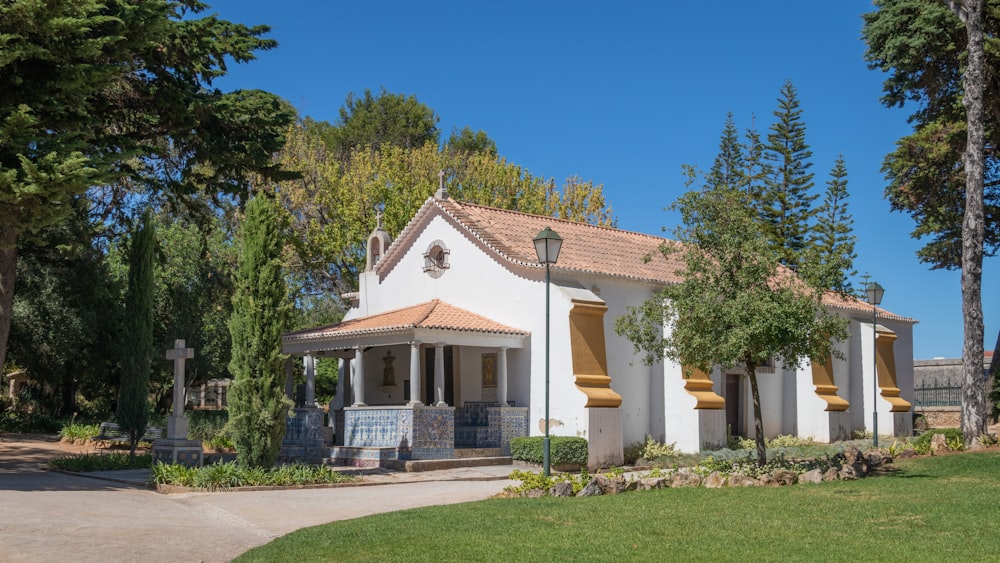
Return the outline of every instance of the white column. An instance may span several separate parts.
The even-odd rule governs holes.
[[[507,374],[507,347],[501,347],[498,356],[496,378],[497,376],[497,401],[503,406],[507,406],[507,387],[508,383]]]
[[[410,400],[409,405],[422,405],[421,399],[420,354],[420,343],[415,341],[410,343],[411,348],[410,365]]]
[[[315,357],[308,355],[303,356],[303,360],[305,375],[305,407],[315,407]]]
[[[338,377],[336,391],[333,399],[331,402],[331,408],[338,409],[350,405],[351,393],[350,379],[351,375],[351,362],[343,358],[338,358]]]
[[[354,371],[352,383],[352,387],[354,392],[354,402],[352,406],[366,406],[364,399],[365,384],[364,359],[363,361],[364,349],[361,347],[355,348]]]
[[[434,375],[435,389],[435,402],[436,406],[447,406],[444,393],[445,385],[444,362],[444,343],[439,343],[435,345],[435,371]]]

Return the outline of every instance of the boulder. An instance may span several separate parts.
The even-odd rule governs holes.
[[[760,482],[752,477],[741,474],[731,474],[728,479],[728,483],[730,487],[736,487],[759,486]]]
[[[649,477],[640,479],[636,482],[638,490],[649,490],[669,487],[669,482],[666,478],[660,477],[652,478]]]
[[[554,484],[551,490],[551,495],[557,497],[569,497],[574,496],[573,488],[573,484],[568,481],[561,481]]]
[[[823,480],[823,472],[819,469],[813,469],[801,474],[798,478],[798,483],[821,483]]]
[[[773,479],[777,485],[782,486],[794,485],[797,481],[797,474],[793,471],[786,469],[777,469],[772,474]]]
[[[840,479],[839,471],[839,467],[829,467],[823,474],[822,480],[825,482],[836,481]]]
[[[580,497],[599,496],[603,494],[602,490],[596,479],[593,479],[575,496]]]
[[[721,488],[725,486],[726,482],[726,477],[721,474],[717,471],[714,471],[704,478],[703,487],[710,488]]]
[[[853,446],[848,446],[843,453],[845,460],[845,464],[852,466],[856,464],[861,456],[861,452],[857,447]]]
[[[842,466],[838,474],[840,480],[855,480],[859,478],[859,475],[854,465],[846,465]]]
[[[915,457],[917,454],[915,450],[911,449],[907,449],[902,451],[895,456],[898,459],[905,459]]]
[[[604,495],[609,495],[619,494],[625,491],[625,480],[623,476],[611,477],[603,475],[595,475],[591,482],[596,482]]]
[[[546,491],[539,489],[531,489],[524,492],[522,496],[529,498],[540,498],[546,495]]]
[[[671,485],[673,487],[699,487],[702,483],[702,479],[700,475],[683,469],[674,475]]]
[[[892,461],[892,457],[882,450],[867,450],[862,457],[863,461],[867,466],[867,472],[873,472],[875,471],[884,465]]]
[[[932,435],[930,442],[930,453],[937,453],[941,451],[947,451],[948,448],[945,434],[936,433]]]

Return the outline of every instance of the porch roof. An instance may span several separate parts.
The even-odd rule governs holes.
[[[421,304],[349,320],[327,326],[288,333],[283,336],[283,348],[286,353],[307,352],[327,350],[342,350],[359,346],[382,345],[415,341],[428,343],[441,342],[470,345],[522,347],[531,332],[505,325],[466,310],[435,299]]]

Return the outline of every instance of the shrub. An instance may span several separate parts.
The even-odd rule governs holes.
[[[586,466],[588,461],[588,443],[586,439],[578,437],[552,436],[550,440],[550,465],[566,465],[570,464]],[[544,463],[544,437],[538,436],[515,438],[511,440],[511,451],[513,459],[535,463]]]
[[[585,471],[581,471],[578,475],[563,473],[545,477],[542,473],[538,472],[515,470],[509,475],[509,479],[514,480],[521,481],[520,485],[505,487],[505,491],[516,493],[523,493],[530,490],[540,490],[545,491],[547,495],[551,489],[556,483],[563,482],[567,482],[571,483],[574,494],[579,493],[592,480],[592,476]]]
[[[99,434],[99,424],[84,424],[73,421],[63,426],[59,433],[62,440],[74,443],[84,443]]]
[[[105,454],[86,454],[57,458],[50,461],[49,465],[54,468],[68,471],[81,472],[103,471],[127,469],[138,469],[150,467],[152,459],[150,454],[138,454],[131,458],[127,452],[113,452]]]
[[[928,431],[920,435],[913,443],[914,450],[920,454],[927,454],[930,450],[930,442],[934,434],[944,434],[946,443],[950,449],[953,443],[964,443],[964,439],[960,428],[936,428]]]
[[[283,465],[272,468],[242,466],[232,462],[190,468],[180,465],[171,465],[159,463],[153,466],[153,483],[202,488],[210,490],[224,490],[236,487],[259,486],[287,486],[342,483],[354,481],[354,477],[333,471],[327,467],[298,464]]]
[[[626,463],[633,463],[639,459],[650,461],[676,458],[679,454],[675,448],[675,443],[668,444],[658,442],[651,436],[647,434],[645,443],[635,444],[625,449],[625,459]]]
[[[188,424],[188,439],[204,442],[211,442],[216,439],[222,437],[229,438],[224,431],[224,429],[229,419],[227,410],[193,410],[187,412]]]
[[[39,413],[26,413],[11,411],[0,413],[0,432],[31,433],[36,433],[51,434],[58,433],[62,427],[62,423],[59,421]]]

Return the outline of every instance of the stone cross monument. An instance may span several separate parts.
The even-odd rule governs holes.
[[[174,361],[173,413],[168,419],[167,437],[154,441],[152,452],[154,461],[172,464],[181,464],[189,467],[203,465],[203,450],[201,442],[187,439],[188,421],[184,414],[185,360],[194,358],[194,349],[185,347],[184,339],[176,339],[173,348],[166,351],[166,359]]]
[[[187,439],[187,419],[184,414],[185,360],[194,358],[194,349],[185,347],[185,339],[176,339],[173,348],[166,351],[166,359],[174,361],[173,413],[168,420],[168,430],[167,437],[171,439]]]

